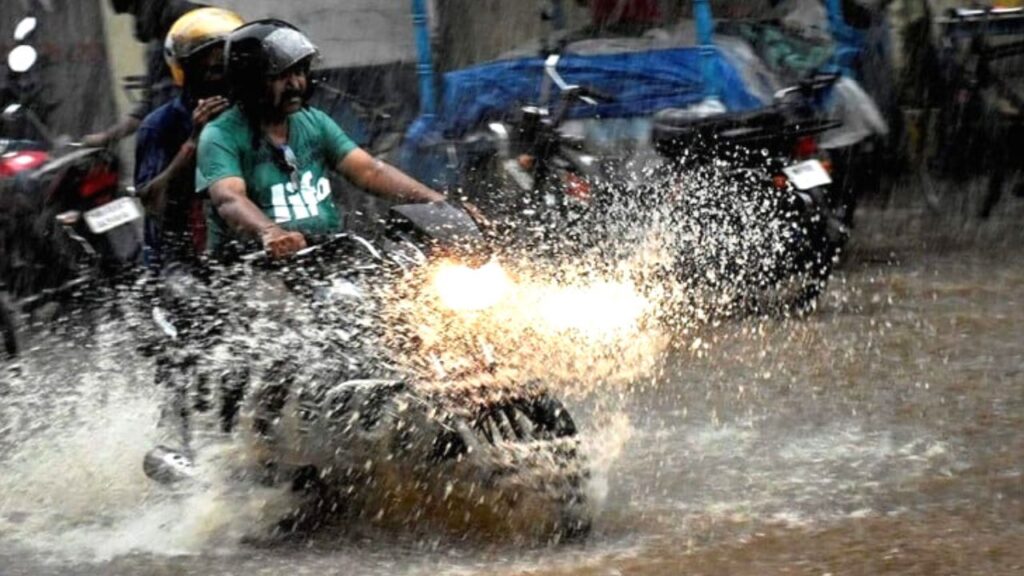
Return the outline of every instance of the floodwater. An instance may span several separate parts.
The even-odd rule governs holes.
[[[591,536],[581,543],[529,546],[461,541],[363,530],[323,533],[300,541],[268,542],[245,537],[264,502],[252,494],[245,502],[199,497],[174,500],[153,490],[138,465],[149,444],[156,405],[147,386],[148,368],[72,346],[33,350],[20,375],[5,374],[0,394],[0,571],[4,576],[59,574],[214,574],[251,576],[277,574],[521,574],[550,575],[679,574],[1024,574],[1024,258],[1020,200],[983,224],[901,210],[862,209],[853,250],[816,313],[807,318],[729,323],[675,336],[679,349],[656,378],[574,399],[571,408],[586,437],[596,438],[603,464],[595,479],[604,489]],[[36,405],[28,386],[66,390],[58,405]],[[123,344],[124,335],[111,331],[99,335],[107,351]],[[59,421],[79,421],[75,430],[59,429]]]

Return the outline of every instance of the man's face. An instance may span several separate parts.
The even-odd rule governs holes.
[[[217,95],[226,96],[227,88],[225,84],[224,49],[222,45],[217,45],[196,55],[196,63],[194,68],[191,72],[195,77],[195,81],[190,83],[190,90],[193,96],[200,99]]]
[[[278,117],[285,117],[301,109],[303,104],[308,85],[308,74],[309,66],[308,62],[300,62],[279,75],[269,79],[267,87],[268,103],[273,114]]]

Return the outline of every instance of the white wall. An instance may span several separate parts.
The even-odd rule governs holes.
[[[320,49],[323,57],[320,67],[341,67],[415,61],[414,34],[412,22],[411,0],[206,0],[207,3],[233,9],[248,20],[269,17],[282,18],[303,30]]]

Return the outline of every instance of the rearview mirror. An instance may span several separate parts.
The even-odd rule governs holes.
[[[18,43],[23,41],[34,32],[37,26],[37,19],[34,17],[26,17],[17,24],[14,34],[14,40]]]
[[[8,56],[7,65],[14,73],[24,73],[31,69],[35,64],[38,58],[38,53],[32,46],[26,45],[19,45],[12,49]]]
[[[56,221],[62,225],[67,226],[73,226],[78,223],[81,218],[81,211],[71,210],[60,213],[55,216]]]

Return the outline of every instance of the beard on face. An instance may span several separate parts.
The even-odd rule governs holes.
[[[298,108],[301,108],[305,100],[303,91],[290,89],[287,89],[280,94],[278,99],[274,100],[272,93],[269,99],[274,116],[285,116],[294,111],[293,107],[298,103]]]

